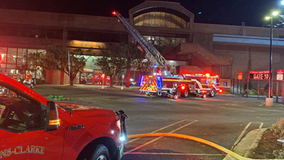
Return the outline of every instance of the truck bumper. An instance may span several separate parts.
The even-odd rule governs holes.
[[[121,159],[123,155],[123,153],[124,145],[123,144],[119,146],[117,146],[118,159],[116,160],[121,160]]]

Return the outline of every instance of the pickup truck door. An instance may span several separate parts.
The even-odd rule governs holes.
[[[7,160],[13,160],[17,159],[22,160],[58,160],[62,158],[63,145],[64,137],[63,127],[59,127],[59,129],[52,131],[45,131],[45,117],[44,115],[46,106],[35,99],[31,99],[27,96],[21,95],[0,85],[0,159]]]
[[[61,159],[62,155],[63,143],[63,136],[60,130],[49,132],[42,130],[31,131],[20,133],[14,133],[6,131],[0,129],[0,159],[6,160],[13,160],[17,159],[26,160],[26,159],[31,160],[57,160]]]

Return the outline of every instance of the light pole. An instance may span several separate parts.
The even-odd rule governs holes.
[[[271,24],[270,29],[270,53],[269,70],[269,84],[268,97],[266,99],[266,106],[273,106],[273,94],[272,89],[273,85],[272,82],[273,84],[272,78],[273,80],[272,73],[272,58],[273,58],[272,54],[272,50],[273,36],[273,16],[276,16],[280,13],[276,11],[272,13],[272,16],[268,17],[265,18],[268,20],[270,20],[270,26]]]

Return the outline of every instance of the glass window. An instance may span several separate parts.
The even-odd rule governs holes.
[[[185,42],[185,38],[168,37],[152,36],[144,36],[144,38],[150,42],[152,44],[159,45],[157,46],[169,45],[176,46],[180,44],[181,42]]]
[[[39,129],[43,129],[44,125],[43,120],[43,112],[41,108],[40,104],[30,100],[24,97],[20,94],[15,91],[5,87],[4,86],[0,84],[0,129],[8,131],[17,133],[24,132],[31,130]]]
[[[33,53],[37,53],[37,50],[35,49],[28,49],[28,54]]]
[[[24,64],[25,54],[24,50],[26,50],[22,48],[18,48],[17,63],[17,69]]]
[[[8,60],[8,63],[16,63],[17,49],[18,48],[8,48],[8,58],[7,56]]]
[[[134,18],[134,25],[137,26],[149,26],[158,27],[177,28],[185,28],[186,26],[186,21],[179,17],[175,15],[169,13],[161,12],[148,12],[135,17]]]
[[[46,53],[46,50],[40,49],[39,50],[38,48],[37,53]]]
[[[0,58],[1,62],[6,62],[6,56],[7,48],[1,47],[0,48]],[[4,64],[5,63],[1,63],[1,67],[3,68]]]

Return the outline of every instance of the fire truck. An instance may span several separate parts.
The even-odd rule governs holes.
[[[142,76],[140,82],[140,92],[145,93],[150,96],[153,95],[163,96],[167,96],[172,98],[187,97],[190,95],[188,94],[193,94],[200,97],[205,98],[208,96],[213,97],[218,93],[222,92],[222,91],[219,87],[219,78],[216,74],[216,76],[211,76],[208,74],[202,75],[204,74],[182,74],[184,75],[162,76]]]
[[[145,93],[148,95],[166,95],[172,98],[175,98],[183,96],[187,97],[190,92],[204,98],[208,95],[214,97],[219,90],[219,77],[214,77],[206,76],[201,74],[189,75],[191,74],[185,75],[171,75],[169,71],[170,66],[168,62],[153,45],[146,40],[137,30],[124,19],[121,14],[117,12],[113,12],[114,15],[116,15],[121,23],[133,38],[134,41],[138,47],[150,63],[152,67],[153,71],[152,70],[153,75],[146,76],[142,76],[140,80],[140,92]],[[213,84],[212,81],[216,81]]]
[[[97,159],[116,160],[120,160],[122,156],[124,143],[126,139],[125,118],[127,117],[123,111],[116,112],[111,110],[95,107],[85,106],[77,104],[50,101],[37,93],[28,87],[0,73],[0,159],[11,160],[19,159],[40,160],[48,160],[52,159],[57,160],[92,160]]]

